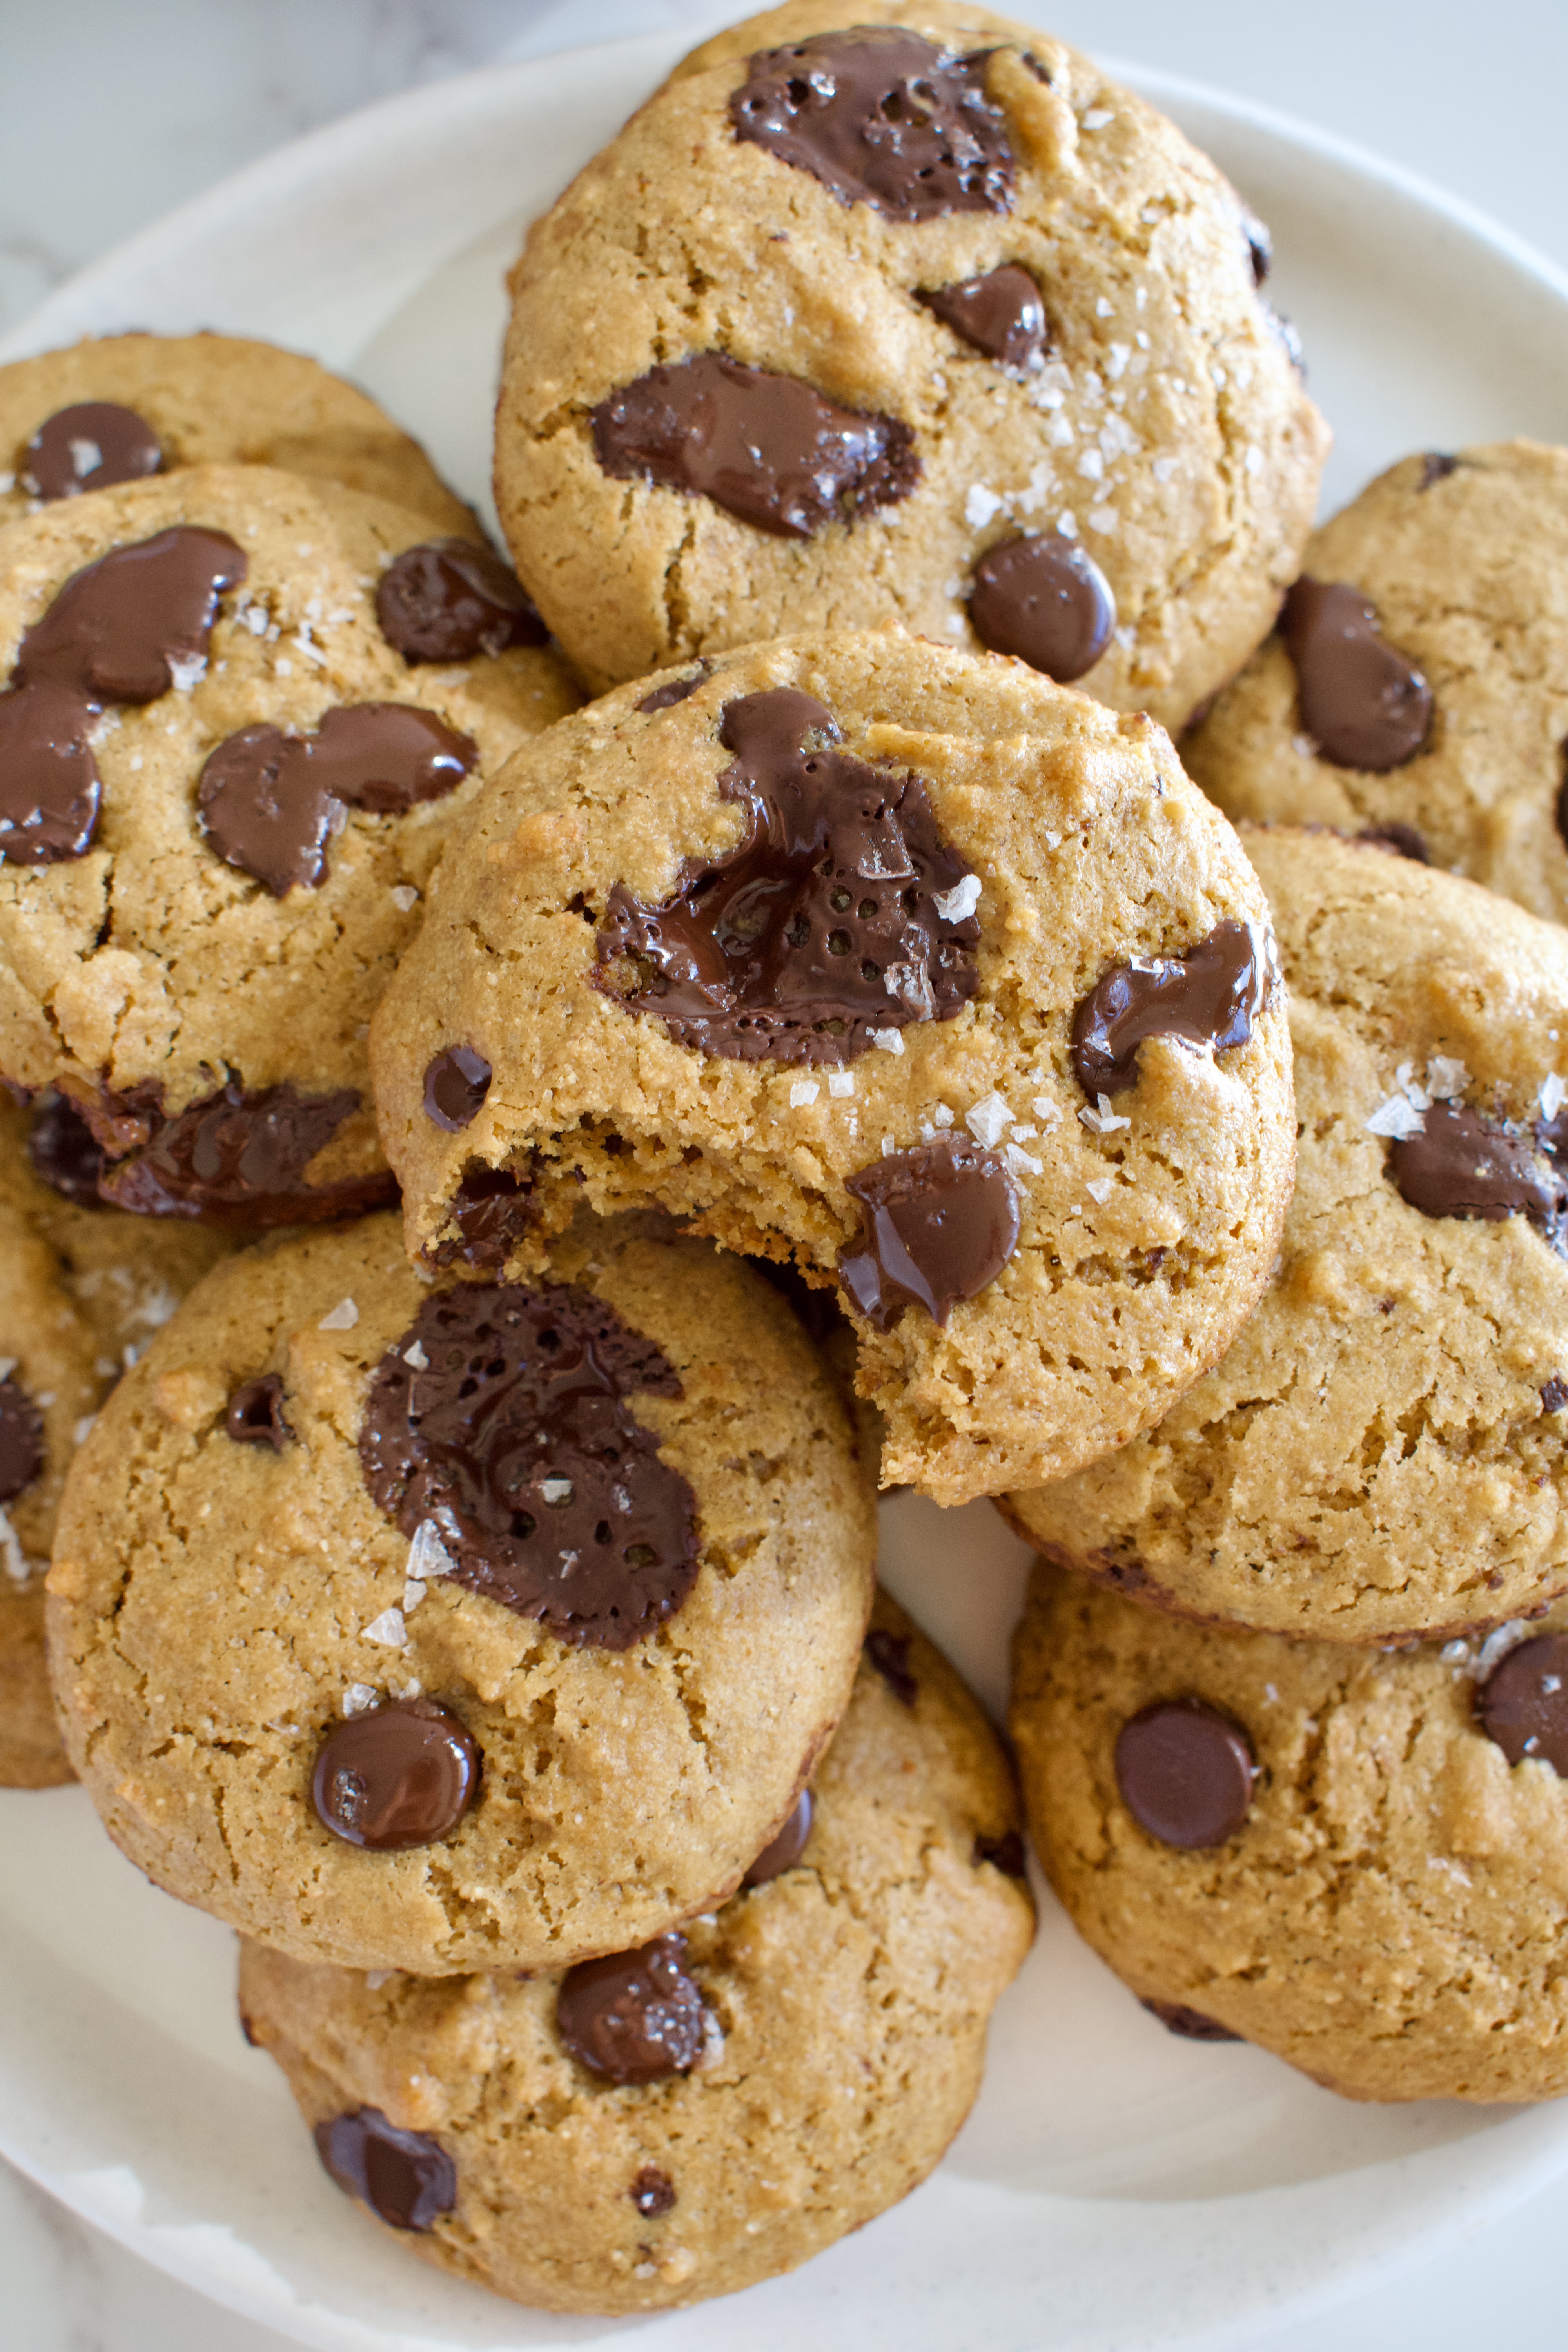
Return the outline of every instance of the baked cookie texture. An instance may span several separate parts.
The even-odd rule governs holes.
[[[1525,1638],[1568,1625],[1562,1603],[1535,1626],[1514,1625],[1481,1648],[1463,1642],[1384,1654],[1178,1622],[1039,1563],[1016,1643],[1012,1722],[1033,1838],[1052,1884],[1083,1936],[1142,2000],[1181,2007],[1276,2053],[1344,2096],[1531,2101],[1568,2091],[1568,1794],[1555,1767],[1538,1754],[1511,1758],[1485,1727],[1500,1666]],[[1249,1749],[1258,1769],[1242,1823],[1219,1843],[1179,1848],[1139,1825],[1117,1765],[1122,1728],[1153,1706],[1191,1722],[1194,1700]],[[1142,1811],[1162,1794],[1134,1761],[1126,1787]]]
[[[699,48],[531,229],[517,268],[494,446],[496,504],[520,573],[565,649],[596,688],[796,626],[843,630],[893,618],[941,642],[976,646],[968,610],[977,563],[1022,533],[1087,551],[1113,594],[1115,626],[1081,680],[1100,700],[1178,726],[1238,667],[1268,627],[1310,530],[1328,435],[1255,280],[1268,247],[1226,181],[1165,120],[1057,40],[975,6],[868,4],[846,10],[815,1],[750,18]],[[989,167],[993,204],[912,219],[841,194],[806,168],[736,134],[730,108],[755,54],[848,27],[908,27],[945,53],[987,53],[976,96],[1005,162]],[[883,502],[875,473],[829,508],[799,537],[780,536],[707,496],[605,471],[595,448],[595,412],[647,375],[710,352],[804,383],[847,415],[827,434],[872,431],[895,478]],[[978,347],[923,299],[1019,267],[1033,278],[1044,312],[1038,345],[1019,366]],[[699,427],[723,462],[746,473],[742,442],[709,412]]]
[[[93,476],[114,474],[114,451],[91,439],[94,420],[71,420],[81,431],[67,434],[66,457],[75,486],[67,490],[51,434],[42,454],[28,446],[51,419],[83,404],[110,404],[142,420],[157,446],[159,473],[210,463],[264,465],[373,495],[411,509],[447,533],[473,534],[475,517],[440,478],[425,452],[366,394],[308,357],[252,339],[206,333],[180,337],[132,333],[91,340],[0,367],[0,523],[27,511],[44,497],[70,496],[97,488]],[[69,439],[85,440],[79,467],[70,461]],[[42,478],[34,470],[40,457],[56,462]],[[144,465],[150,454],[139,444],[135,458]]]
[[[706,2010],[700,2055],[691,2070],[634,2084],[606,2081],[573,2058],[556,2024],[561,1976],[475,1975],[437,1982],[305,1965],[250,1943],[241,1946],[240,2001],[247,2032],[279,2062],[320,2142],[337,2118],[379,2110],[430,2175],[449,2168],[429,2201],[448,2206],[398,2235],[429,2259],[522,2302],[555,2310],[632,2314],[701,2301],[790,2269],[902,2198],[933,2168],[978,2091],[989,2012],[1025,1957],[1033,1929],[1010,1775],[994,1734],[951,1667],[887,1598],[879,1597],[873,1636],[895,1679],[863,1663],[845,1719],[814,1776],[811,1834],[795,1864],[685,1926],[681,1963]]]
[[[51,675],[24,686],[40,632],[59,635],[60,591],[88,565],[175,535],[233,584],[213,593],[205,633],[196,607],[166,622],[157,597],[128,601],[162,667],[164,689],[135,701],[101,690],[83,719],[65,687],[67,755],[95,764],[102,796],[56,805],[38,842],[0,858],[0,1075],[18,1090],[57,1086],[78,1100],[112,1156],[153,1145],[153,1167],[120,1188],[125,1204],[193,1214],[189,1138],[158,1158],[159,1137],[179,1114],[237,1092],[245,1108],[280,1086],[303,1118],[302,1166],[278,1183],[286,1220],[389,1196],[371,1108],[363,1035],[381,986],[419,925],[422,896],[455,815],[519,744],[579,699],[551,652],[529,646],[456,662],[410,663],[377,622],[376,592],[395,558],[430,539],[426,518],[334,485],[262,467],[194,466],[165,478],[56,503],[0,530],[0,715],[21,739],[5,812],[15,827],[36,804],[22,782],[24,751],[37,759],[46,791],[58,771],[32,738],[31,708],[56,691]],[[437,731],[448,756],[428,798],[336,800],[285,798],[294,780],[249,777],[250,868],[228,861],[237,825],[217,836],[205,802],[212,755],[271,727],[300,750],[341,706],[390,705],[395,723]],[[257,1223],[265,1184],[235,1180],[217,1210]],[[166,627],[177,644],[171,669],[158,633]]]
[[[592,1439],[625,1457],[603,1507],[658,1549],[659,1497],[686,1496],[695,1530],[665,1599],[623,1643],[593,1617],[566,1625],[508,1603],[507,1532],[566,1506],[592,1462],[557,1476],[575,1443],[570,1399],[540,1420],[523,1390],[495,1381],[515,1295],[462,1294],[488,1320],[452,1345],[427,1320],[442,1299],[406,1265],[395,1217],[265,1243],[215,1272],[120,1385],[77,1461],[59,1523],[51,1582],[51,1659],[71,1758],[117,1843],[161,1885],[294,1957],[438,1975],[480,1966],[544,1968],[639,1941],[727,1895],[788,1811],[847,1701],[871,1596],[875,1509],[845,1412],[796,1320],[760,1279],[700,1244],[592,1224],[563,1240],[546,1267],[557,1331],[606,1318],[612,1360],[628,1332],[633,1369],[622,1389],[633,1423]],[[416,1416],[467,1421],[473,1469],[405,1513],[373,1492],[366,1423],[395,1449],[409,1381]],[[404,1793],[423,1835],[411,1843],[377,1810],[398,1813],[399,1738],[421,1739],[421,1722],[437,1746]],[[508,1502],[498,1538],[480,1533],[478,1591],[470,1503],[486,1486]],[[466,1786],[434,1824],[424,1797],[467,1744]],[[320,1765],[324,1744],[369,1727],[373,1748]],[[572,1534],[546,1560],[551,1591],[564,1588]]]
[[[1242,839],[1268,894],[1289,993],[1298,1120],[1297,1183],[1268,1290],[1224,1359],[1131,1445],[1065,1480],[1007,1498],[1007,1516],[1052,1558],[1158,1607],[1319,1639],[1373,1643],[1479,1628],[1539,1606],[1568,1587],[1564,1413],[1568,1404],[1568,1261],[1564,1255],[1568,1127],[1560,1123],[1568,1047],[1568,945],[1562,932],[1463,881],[1384,850],[1303,831],[1247,829]],[[1447,1214],[1422,1209],[1420,1166],[1464,1112],[1486,1120],[1470,1157],[1496,1163],[1490,1204],[1450,1185]]]
[[[1015,663],[950,653],[889,630],[783,640],[716,658],[710,672],[617,689],[527,747],[470,810],[431,888],[430,913],[376,1015],[371,1048],[384,1143],[403,1188],[409,1248],[427,1263],[538,1265],[583,1195],[599,1211],[655,1202],[735,1251],[786,1257],[820,1286],[858,1249],[877,1171],[961,1145],[1014,1203],[1016,1246],[938,1322],[924,1305],[879,1318],[857,1306],[860,1387],[888,1420],[881,1476],[955,1502],[1067,1472],[1157,1421],[1228,1343],[1265,1281],[1289,1186],[1293,1145],[1288,1022],[1270,969],[1264,898],[1234,837],[1186,782],[1163,731],[1143,717],[1119,717]],[[784,977],[743,1003],[716,1048],[679,1042],[656,1007],[695,996],[626,998],[616,922],[663,904],[676,925],[752,835],[735,811],[738,734],[791,709],[831,761],[857,762],[838,805],[881,805],[912,776],[965,882],[936,903],[972,910],[931,969],[973,994],[919,1019],[877,969],[825,943],[821,1000],[792,1000],[788,940],[861,918],[889,894],[862,874],[908,865],[903,849],[840,841],[842,881],[804,856],[783,915],[735,913],[776,945]],[[1228,923],[1248,942],[1257,999],[1247,1041],[1222,1051],[1152,1035],[1130,1070],[1087,1095],[1074,1064],[1074,1014],[1110,971],[1139,958],[1182,957]],[[484,1073],[451,1118],[427,1097],[458,1048]],[[835,1014],[833,973],[869,971],[856,1006]],[[508,1223],[477,1231],[506,1184]],[[752,1060],[753,1020],[777,1030]]]
[[[26,1154],[29,1121],[24,1111],[0,1102],[0,1293],[5,1300],[0,1343],[5,1368],[0,1378],[0,1785],[30,1788],[55,1785],[73,1777],[56,1725],[45,1656],[44,1580],[66,1468],[105,1394],[194,1283],[232,1245],[220,1234],[197,1228],[159,1224],[71,1201],[38,1180]]]
[[[1468,447],[1457,457],[1410,456],[1381,476],[1309,541],[1301,569],[1312,581],[1347,583],[1373,608],[1382,641],[1426,682],[1430,716],[1414,744],[1420,719],[1382,753],[1399,763],[1374,771],[1352,741],[1329,757],[1304,723],[1297,670],[1279,635],[1264,645],[1183,748],[1195,780],[1234,818],[1356,829],[1394,825],[1412,829],[1433,864],[1464,874],[1544,918],[1568,921],[1568,853],[1563,830],[1563,742],[1568,737],[1568,451],[1522,440]]]

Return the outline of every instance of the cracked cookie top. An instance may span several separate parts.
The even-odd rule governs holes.
[[[1568,933],[1379,844],[1343,842],[1326,833],[1248,828],[1242,838],[1268,893],[1289,996],[1299,1134],[1296,1186],[1268,1291],[1230,1350],[1158,1424],[1120,1453],[1052,1486],[1008,1497],[1008,1514],[1055,1558],[1164,1607],[1318,1638],[1368,1643],[1487,1626],[1568,1589]]]
[[[857,628],[891,618],[942,643],[996,649],[1173,728],[1232,674],[1269,626],[1310,528],[1328,436],[1262,289],[1268,241],[1219,173],[1163,119],[1059,41],[977,7],[805,0],[735,26],[696,49],[531,231],[518,268],[495,438],[497,505],[521,574],[563,646],[596,687],[795,627]]]
[[[555,1968],[655,1936],[728,1893],[784,1821],[847,1697],[869,1601],[875,1535],[869,1475],[832,1381],[787,1305],[745,1266],[642,1223],[580,1222],[531,1285],[427,1286],[405,1264],[395,1219],[379,1218],[250,1250],[216,1270],[120,1385],[75,1465],[58,1528],[51,1584],[59,1701],[71,1755],[116,1840],[160,1885],[296,1957],[438,1975],[472,1967]]]

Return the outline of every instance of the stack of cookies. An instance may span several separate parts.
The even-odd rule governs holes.
[[[1310,542],[1326,434],[1265,286],[1268,233],[1172,126],[1070,50],[977,8],[801,1],[700,47],[528,234],[496,416],[496,494],[512,566],[374,404],[301,358],[225,338],[120,337],[0,371],[0,1189],[7,1305],[0,1393],[0,1777],[27,1787],[79,1775],[113,1840],[158,1884],[239,1932],[244,2028],[283,2068],[331,2179],[420,2252],[531,2305],[631,2314],[731,2291],[794,2265],[904,2196],[935,2164],[977,2091],[988,2019],[1031,1938],[1019,1801],[999,1738],[945,1660],[874,1582],[876,1483],[998,1506],[1042,1554],[1018,1647],[1013,1720],[1035,1847],[1084,1935],[1177,2032],[1256,2040],[1353,2095],[1531,2098],[1564,2088],[1568,1606],[1563,1512],[1568,1326],[1568,865],[1560,814],[1568,458],[1524,447],[1408,462]]]

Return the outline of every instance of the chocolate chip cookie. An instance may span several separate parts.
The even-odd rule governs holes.
[[[1380,1653],[1180,1622],[1040,1563],[1016,1641],[1012,1717],[1032,1832],[1051,1882],[1086,1939],[1173,2030],[1207,2038],[1246,2037],[1347,2096],[1530,2101],[1568,2092],[1568,1608],[1560,1602],[1538,1625],[1510,1624],[1488,1639]]]
[[[1234,837],[1185,781],[1163,731],[1144,718],[1121,718],[1016,665],[944,651],[889,630],[782,641],[614,692],[524,749],[464,821],[421,938],[394,980],[371,1040],[384,1142],[404,1189],[410,1245],[428,1266],[533,1268],[584,1192],[601,1210],[656,1202],[739,1251],[794,1259],[810,1282],[837,1286],[860,1334],[859,1385],[889,1420],[882,1475],[952,1502],[1067,1471],[1156,1421],[1232,1337],[1264,1281],[1289,1183],[1292,1141],[1287,1027],[1261,893]]]
[[[105,1394],[191,1286],[230,1246],[219,1234],[180,1225],[152,1225],[102,1207],[80,1180],[84,1154],[94,1159],[90,1139],[58,1103],[35,1117],[0,1103],[0,1786],[44,1787],[72,1777],[57,1728],[44,1656],[44,1583],[65,1469]]]
[[[530,1285],[424,1283],[405,1262],[395,1217],[268,1242],[215,1271],[121,1384],[73,1467],[50,1574],[52,1659],[69,1752],[116,1841],[160,1885],[295,1957],[437,1975],[476,1967],[554,1967],[656,1935],[727,1894],[789,1813],[847,1697],[870,1599],[875,1510],[846,1412],[794,1316],[761,1279],[702,1244],[584,1219]]]
[[[1227,1354],[1152,1428],[1121,1451],[1053,1486],[1009,1498],[1008,1516],[1052,1557],[1162,1607],[1316,1638],[1375,1643],[1497,1622],[1568,1589],[1568,942],[1561,929],[1384,846],[1284,829],[1247,831],[1242,838],[1268,893],[1289,997],[1299,1129],[1297,1185],[1268,1292]]]
[[[1269,626],[1309,532],[1328,435],[1262,291],[1268,238],[1222,177],[1165,120],[1061,43],[975,6],[876,0],[847,12],[809,0],[750,19],[700,47],[532,228],[518,268],[496,430],[496,501],[521,574],[570,656],[599,687],[792,628],[855,629],[891,617],[942,643],[993,648],[1173,728],[1233,673]]]
[[[1184,746],[1194,778],[1233,817],[1395,834],[1408,853],[1474,878],[1542,916],[1568,921],[1568,451],[1521,440],[1405,459],[1378,478],[1313,538],[1279,627]]]
[[[76,1099],[112,1162],[102,1189],[127,1210],[260,1223],[342,1213],[392,1195],[370,1105],[363,1037],[381,985],[419,923],[424,892],[453,818],[516,746],[577,700],[515,580],[477,539],[434,538],[422,517],[337,486],[261,467],[195,466],[163,478],[56,502],[0,530],[0,1076],[23,1091],[57,1087]]]
[[[181,338],[134,333],[93,340],[0,367],[0,523],[39,505],[205,463],[261,464],[375,495],[419,514],[440,531],[471,538],[475,519],[439,478],[425,453],[370,397],[308,358],[259,341],[207,333]]]
[[[284,2068],[329,2175],[421,2254],[521,2302],[560,2311],[637,2313],[701,2301],[790,2269],[906,2195],[936,2164],[978,2089],[989,2011],[1025,1955],[1033,1927],[1010,1777],[994,1733],[949,1665],[890,1602],[881,1599],[850,1706],[786,1839],[759,1856],[731,1900],[674,1934],[563,1973],[474,1975],[437,1982],[303,1964],[250,1943],[242,1948],[239,1996],[247,2031]]]

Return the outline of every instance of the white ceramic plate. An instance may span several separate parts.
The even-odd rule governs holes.
[[[658,2352],[789,2352],[804,2342],[904,2352],[1132,2352],[1139,2347],[1242,2345],[1464,2234],[1568,2166],[1568,2109],[1359,2108],[1317,2090],[1259,2052],[1173,2042],[1087,1953],[1047,1896],[1036,1953],[997,2013],[984,2096],[939,2174],[899,2209],[791,2278],[638,2327]],[[6,1865],[0,1898],[0,2148],[68,2204],[184,2281],[303,2343],[339,2352],[480,2352],[548,2344],[606,2345],[629,2325],[533,2315],[445,2278],[389,2241],[326,2183],[279,2075],[237,2033],[229,1935],[150,1888],[106,1843],[80,1791],[0,1795]],[[0,359],[121,327],[230,329],[292,343],[363,379],[423,439],[466,494],[484,497],[503,271],[520,232],[671,64],[689,37],[664,35],[446,82],[381,105],[265,160],[65,287],[3,348]],[[1276,232],[1276,297],[1302,328],[1317,395],[1339,431],[1330,503],[1399,453],[1521,432],[1568,442],[1568,282],[1499,231],[1412,181],[1334,142],[1185,84],[1128,74],[1216,158]],[[884,1572],[997,1707],[1025,1553],[984,1505],[947,1516],[907,1496],[884,1506]]]

